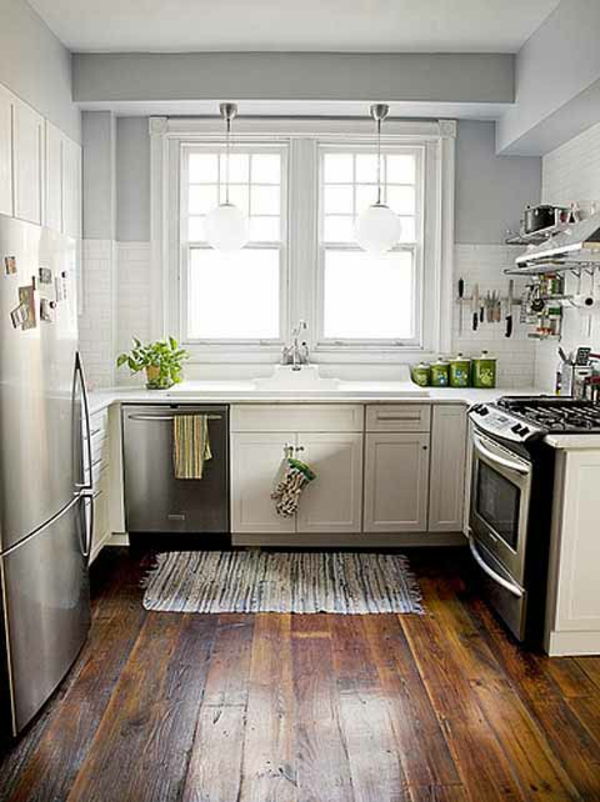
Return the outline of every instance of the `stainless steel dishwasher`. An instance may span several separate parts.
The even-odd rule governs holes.
[[[129,533],[229,533],[229,432],[228,407],[220,405],[160,404],[134,405],[124,404],[122,408],[126,525]],[[202,414],[207,416],[212,459],[206,462],[202,479],[175,479],[173,462],[173,420],[176,415]]]

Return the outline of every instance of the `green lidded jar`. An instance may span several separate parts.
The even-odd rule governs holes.
[[[431,381],[431,368],[429,363],[421,362],[411,366],[411,377],[413,382],[419,386],[425,387],[430,385]]]
[[[490,356],[486,350],[483,350],[480,356],[472,360],[472,383],[473,387],[483,389],[490,389],[496,387],[496,358]]]
[[[468,387],[470,383],[471,371],[471,360],[459,352],[456,357],[450,360],[449,367],[449,382],[451,387],[464,388]]]
[[[447,387],[449,384],[449,377],[450,373],[449,368],[449,362],[440,356],[437,361],[431,364],[431,386],[436,387]]]

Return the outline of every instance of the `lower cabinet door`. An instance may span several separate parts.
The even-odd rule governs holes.
[[[366,435],[364,532],[401,532],[426,531],[429,484],[429,433],[372,433]]]
[[[431,439],[431,456],[429,512],[429,531],[434,532],[452,531],[456,532],[463,531],[464,525],[467,423],[465,405],[440,404],[434,406]]]
[[[282,461],[286,444],[296,445],[296,434],[292,432],[263,432],[259,433],[239,432],[231,434],[231,516],[233,533],[285,533],[294,532],[296,527],[295,518],[284,518],[277,515],[271,495],[276,475]]]
[[[359,433],[323,433],[305,434],[299,433],[298,438],[298,457],[309,465],[316,473],[316,479],[307,486],[301,497],[297,517],[297,532],[302,533],[341,532],[361,532],[363,435]]]

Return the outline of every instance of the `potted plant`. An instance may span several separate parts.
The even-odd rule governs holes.
[[[147,380],[146,385],[147,389],[167,389],[182,381],[182,368],[184,360],[189,358],[188,352],[184,349],[180,348],[178,342],[172,337],[147,344],[143,344],[138,338],[133,337],[133,347],[129,352],[120,354],[117,358],[117,368],[127,364],[132,374],[145,370]]]

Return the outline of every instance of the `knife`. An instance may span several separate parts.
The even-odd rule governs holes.
[[[505,337],[509,338],[512,334],[513,328],[513,317],[512,312],[513,300],[514,282],[511,278],[508,285],[507,313],[505,321],[506,324]]]
[[[472,327],[473,331],[477,331],[479,323],[479,316],[480,312],[479,307],[479,285],[475,284],[473,287],[472,296]]]
[[[459,336],[462,336],[463,330],[463,310],[464,286],[464,279],[459,277],[458,284],[458,291],[459,313]]]

